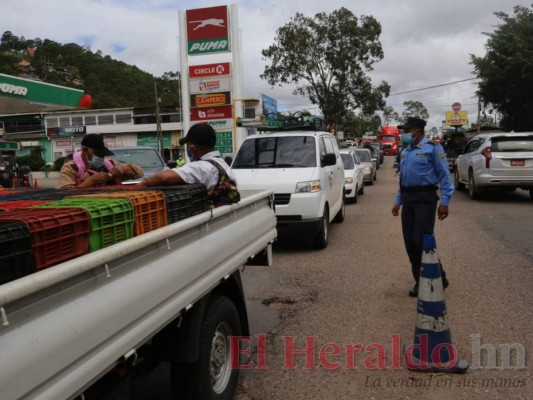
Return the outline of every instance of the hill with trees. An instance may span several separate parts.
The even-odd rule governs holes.
[[[80,89],[91,95],[93,102],[92,108],[104,108],[148,106],[153,106],[155,101],[154,86],[154,81],[157,82],[158,94],[162,104],[179,104],[179,72],[165,72],[162,77],[156,77],[136,67],[114,59],[107,55],[103,55],[100,50],[93,52],[88,45],[83,46],[73,43],[61,44],[51,40],[38,38],[30,39],[15,36],[9,31],[5,31],[2,36],[0,42],[0,73],[38,80],[49,83]]]

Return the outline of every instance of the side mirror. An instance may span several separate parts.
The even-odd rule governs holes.
[[[329,153],[324,155],[321,161],[322,166],[331,166],[336,164],[336,155],[333,153]]]

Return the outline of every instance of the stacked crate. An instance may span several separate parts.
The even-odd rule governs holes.
[[[18,222],[6,222],[0,223],[0,285],[27,275],[35,271],[35,267],[32,249],[30,231],[24,223]]]
[[[133,225],[134,219],[133,212],[133,208],[130,201],[123,199],[97,198],[70,198],[49,203],[38,207],[49,209],[67,207],[75,207],[83,209],[89,214],[90,221],[89,253],[104,248],[133,237]]]
[[[5,223],[15,223],[24,224],[28,229],[35,265],[35,272],[87,253],[90,228],[89,217],[83,209],[77,208],[49,209],[28,208],[9,211],[0,213],[0,226],[5,226]]]

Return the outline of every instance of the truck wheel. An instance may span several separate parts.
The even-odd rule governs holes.
[[[342,223],[345,219],[345,210],[346,212],[345,205],[345,198],[343,193],[342,198],[341,208],[335,216],[333,220],[334,223]]]
[[[314,248],[318,249],[322,249],[326,248],[328,244],[329,230],[329,213],[327,207],[324,210],[321,227],[320,227],[313,240]]]
[[[171,380],[172,394],[175,399],[214,400],[229,400],[233,398],[239,375],[239,368],[231,369],[231,352],[229,336],[241,336],[241,326],[238,313],[233,302],[226,297],[218,296],[211,300],[207,307],[200,332],[199,343],[199,357],[195,363],[189,364],[173,362],[171,366]]]
[[[463,191],[465,188],[465,184],[459,181],[459,174],[457,169],[455,169],[454,172],[454,186],[457,191]]]

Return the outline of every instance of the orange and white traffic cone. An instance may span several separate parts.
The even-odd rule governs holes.
[[[35,178],[34,177],[33,188],[35,189],[39,188],[38,180]]]
[[[443,372],[464,373],[468,367],[467,361],[459,359],[458,351],[452,342],[450,329],[445,318],[447,312],[446,307],[440,264],[436,249],[436,242],[434,234],[426,234],[424,237],[421,269],[419,281],[417,315],[414,343],[404,347],[404,359],[408,369],[423,372]]]

